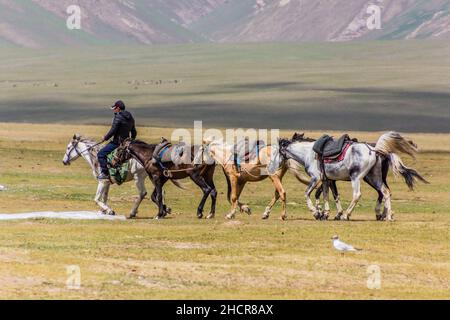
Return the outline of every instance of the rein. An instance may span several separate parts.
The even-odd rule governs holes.
[[[83,153],[91,151],[94,148],[98,146],[104,142],[102,142],[98,143],[91,146],[82,151],[79,151],[77,148],[78,145],[80,141],[76,141],[78,142],[74,145],[72,145],[72,149],[68,152],[69,157],[70,155],[74,150],[80,158],[81,157],[83,156]],[[73,159],[69,158],[69,162],[70,161]]]

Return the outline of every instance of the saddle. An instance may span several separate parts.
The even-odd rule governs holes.
[[[166,139],[162,137],[161,143],[157,145],[154,151],[153,156],[153,161],[154,161],[161,166],[161,168],[165,169],[164,163],[168,163],[171,162],[177,164],[187,160],[182,157],[186,154],[188,157],[188,153],[185,152],[185,148],[189,147],[186,144],[182,143],[174,145]]]
[[[153,154],[153,158],[157,163],[172,162],[171,155],[173,147],[173,146],[167,139],[163,138],[162,138],[161,142],[156,146]]]
[[[313,145],[313,149],[317,154],[320,158],[327,159],[334,159],[339,157],[343,152],[346,148],[348,144],[355,141],[350,138],[348,134],[345,134],[337,140],[332,137],[328,135],[323,136]]]
[[[234,148],[234,162],[237,168],[240,168],[241,163],[248,163],[258,157],[260,149],[265,146],[265,142],[261,140],[256,140],[258,141],[250,142],[247,138],[237,143]]]

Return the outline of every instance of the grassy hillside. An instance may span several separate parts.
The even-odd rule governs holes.
[[[382,130],[393,129],[403,131],[428,132],[450,132],[450,113],[449,43],[429,41],[314,44],[193,45],[146,47],[99,47],[80,50],[62,49],[40,50],[2,48],[0,55],[0,119],[7,122],[68,123],[109,124],[111,115],[106,108],[116,99],[123,99],[137,116],[139,125],[192,127],[193,120],[203,120],[208,127],[258,127],[294,129]]]

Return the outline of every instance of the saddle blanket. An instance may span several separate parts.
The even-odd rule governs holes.
[[[351,143],[347,143],[342,151],[342,153],[337,157],[329,158],[325,158],[323,159],[324,163],[327,163],[340,162],[344,160],[347,152],[349,148],[351,145]]]

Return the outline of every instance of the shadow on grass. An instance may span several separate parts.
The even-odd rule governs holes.
[[[372,131],[395,130],[405,132],[423,132],[446,133],[450,132],[450,109],[448,105],[450,93],[443,92],[396,90],[389,88],[324,88],[296,82],[270,82],[268,83],[251,83],[226,86],[216,92],[237,93],[244,91],[278,90],[295,91],[327,91],[337,93],[335,97],[300,98],[296,100],[287,100],[280,96],[252,101],[220,100],[205,101],[203,96],[215,92],[186,93],[191,96],[199,96],[199,102],[171,102],[155,105],[135,105],[129,106],[139,125],[181,127],[191,128],[195,120],[202,120],[204,127],[252,128],[271,128],[301,130],[331,130]],[[48,99],[3,101],[0,106],[0,122],[65,123],[102,124],[109,125],[111,121],[111,112],[104,106],[98,106],[89,103],[90,98],[86,98],[82,103],[66,101],[62,99]],[[133,94],[121,98],[133,100]],[[177,93],[182,97],[185,93]],[[178,94],[170,92],[171,96]]]

